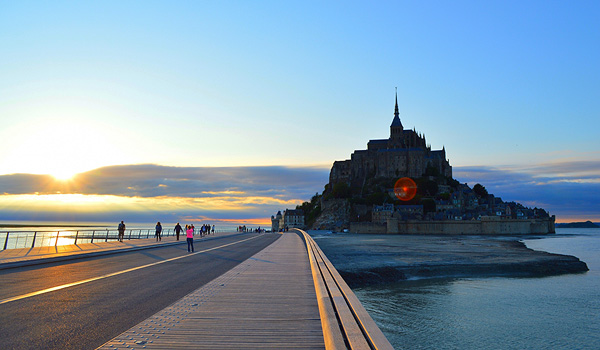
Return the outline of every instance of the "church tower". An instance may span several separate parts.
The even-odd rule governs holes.
[[[393,148],[401,148],[403,144],[403,126],[400,120],[399,115],[399,111],[397,97],[397,89],[396,92],[396,96],[394,116],[392,123],[390,126],[390,143]]]

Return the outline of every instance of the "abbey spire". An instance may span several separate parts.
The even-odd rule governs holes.
[[[397,90],[396,88],[395,105],[395,109],[394,116],[399,118],[399,113],[397,97]]]
[[[391,125],[390,126],[390,139],[393,140],[393,147],[398,147],[402,144],[403,134],[403,126],[401,122],[399,117],[399,113],[397,97],[397,89],[396,94],[395,108],[394,117]]]
[[[396,91],[396,95],[395,106],[394,117],[392,123],[390,127],[392,128],[394,127],[398,127],[401,131],[403,128],[403,127],[399,117],[399,111],[397,97],[397,89]]]

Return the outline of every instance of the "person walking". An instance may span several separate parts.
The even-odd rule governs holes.
[[[214,236],[215,230],[215,225],[212,225],[212,233]]]
[[[155,232],[156,237],[156,241],[161,241],[161,237],[162,227],[160,222],[157,222],[156,229],[156,234]]]
[[[177,223],[174,229],[176,234],[176,240],[179,241],[180,236],[180,232],[183,230],[179,223]]]
[[[125,221],[121,221],[121,222],[118,226],[118,240],[121,242],[123,242],[124,234],[126,228],[124,222]]]
[[[191,226],[186,225],[186,233],[188,248],[188,252],[194,252],[193,239],[194,230],[193,229]]]

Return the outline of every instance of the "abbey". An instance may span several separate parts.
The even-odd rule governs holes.
[[[352,186],[361,185],[367,178],[374,177],[396,178],[405,177],[417,178],[424,175],[428,167],[436,169],[439,173],[448,177],[452,177],[452,168],[446,158],[445,147],[441,150],[431,150],[431,146],[426,144],[425,137],[414,130],[404,129],[399,116],[398,102],[396,93],[394,117],[390,126],[390,137],[386,139],[370,140],[367,145],[367,150],[356,150],[351,154],[351,159],[342,161],[335,161],[331,170],[329,183],[331,187],[339,182],[345,182]]]

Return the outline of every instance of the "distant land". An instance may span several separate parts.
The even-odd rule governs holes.
[[[589,221],[581,222],[563,223],[559,223],[555,224],[556,227],[563,228],[600,228],[600,225],[592,222],[588,220]]]

